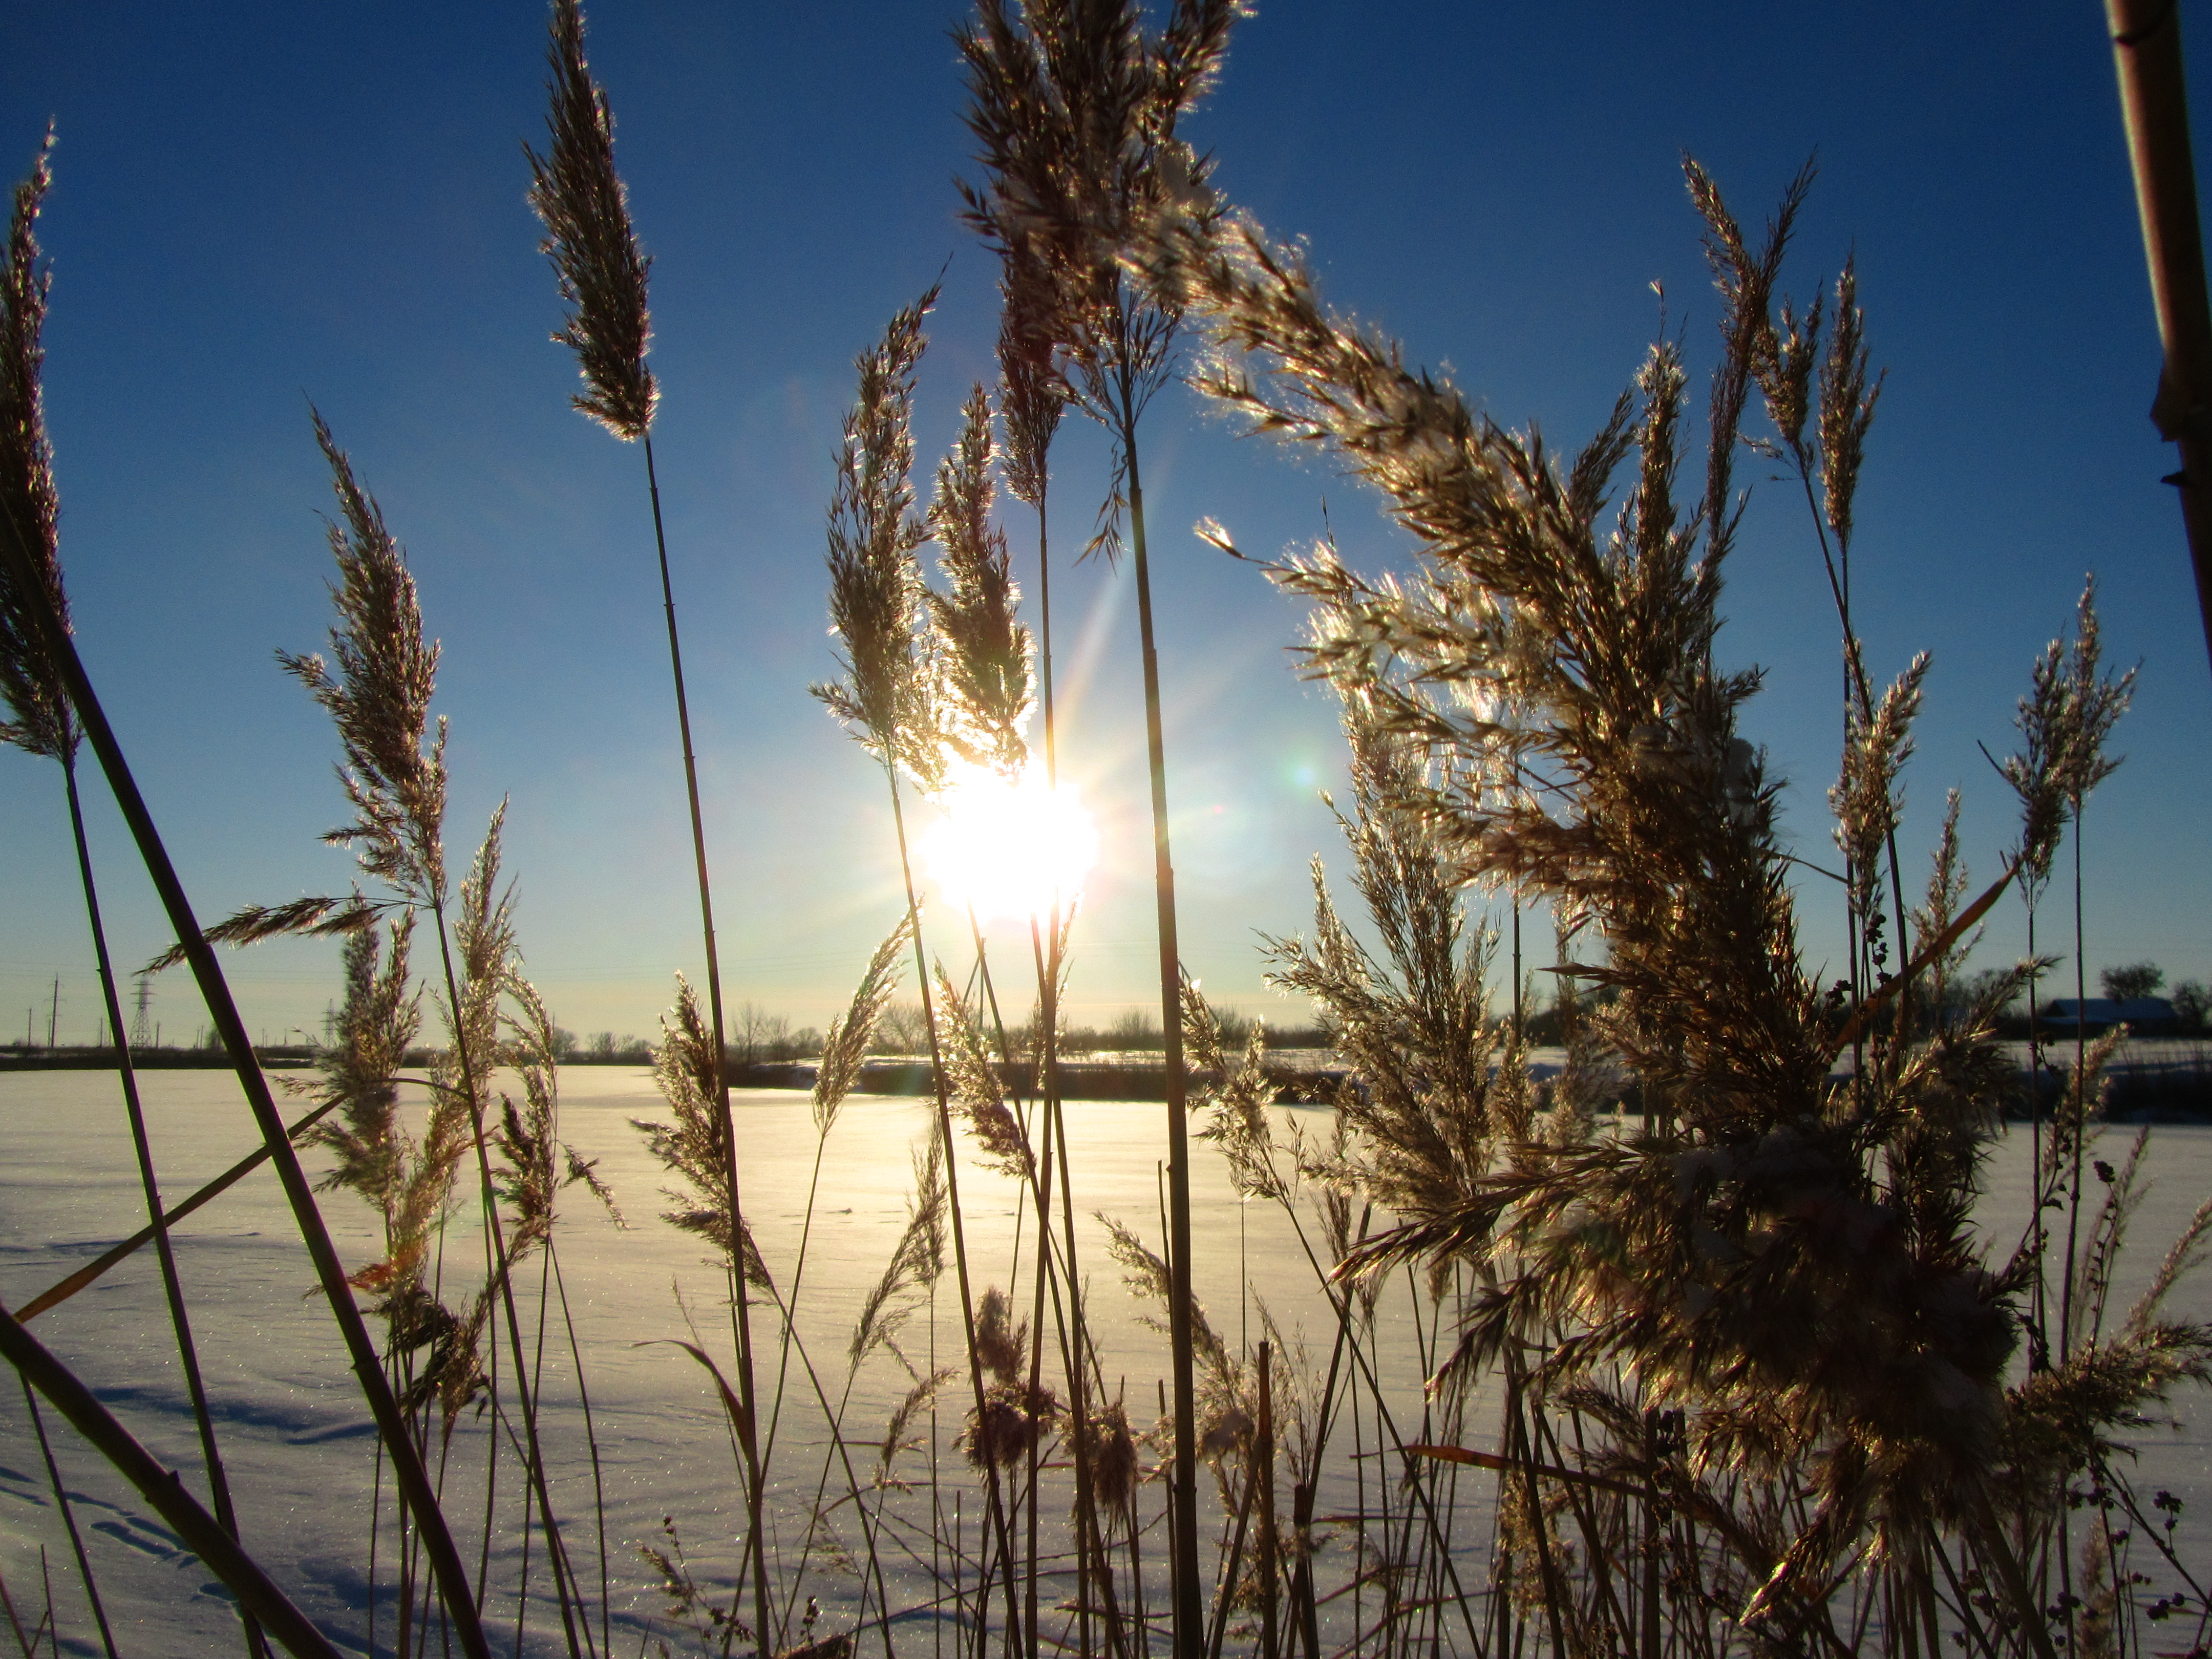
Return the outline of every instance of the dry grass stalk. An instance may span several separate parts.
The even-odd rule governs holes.
[[[612,155],[614,121],[605,94],[592,78],[583,50],[583,17],[577,0],[554,0],[548,46],[549,145],[545,156],[525,145],[533,179],[528,199],[547,231],[539,248],[554,264],[562,298],[574,307],[551,338],[574,349],[586,390],[573,397],[574,406],[626,442],[647,436],[657,407],[659,389],[645,362],[651,338],[647,291],[650,259],[640,251]]]
[[[655,1053],[655,1079],[673,1121],[632,1120],[656,1158],[689,1186],[663,1190],[676,1206],[662,1214],[665,1222],[710,1241],[726,1263],[741,1262],[747,1283],[765,1292],[773,1290],[773,1279],[730,1194],[724,1120],[716,1103],[714,1038],[695,990],[678,975],[677,1003],[662,1019],[663,1038]]]
[[[954,451],[940,463],[929,523],[941,550],[939,562],[950,590],[926,596],[944,687],[943,739],[961,759],[1018,781],[1028,761],[1026,728],[1035,705],[1035,661],[1030,635],[1017,618],[1021,594],[1012,578],[1004,534],[992,520],[994,447],[989,397],[979,382],[969,397]]]
[[[810,689],[885,765],[902,767],[927,787],[941,777],[942,762],[932,675],[927,671],[922,623],[925,588],[915,552],[928,535],[926,522],[915,509],[911,424],[915,371],[927,342],[921,327],[939,292],[934,288],[896,315],[880,343],[856,359],[860,390],[847,419],[828,526],[831,624],[846,678]]]
[[[337,775],[357,819],[325,836],[331,844],[353,848],[366,871],[391,884],[412,902],[441,904],[447,892],[442,836],[446,791],[444,722],[429,738],[429,708],[438,665],[439,646],[425,641],[414,579],[376,504],[362,489],[319,410],[313,412],[315,436],[330,467],[342,517],[327,526],[339,579],[330,589],[339,619],[330,633],[335,669],[319,654],[277,653],[277,659],[333,717],[344,758]]]
[[[14,188],[4,266],[0,264],[0,507],[29,559],[46,604],[67,628],[69,612],[58,553],[58,501],[42,403],[43,330],[52,277],[41,263],[35,224],[52,179],[50,131],[29,175]],[[60,675],[43,647],[41,631],[27,609],[33,599],[12,580],[0,580],[0,694],[11,718],[0,723],[0,741],[60,761],[73,754],[79,738]]]
[[[1325,312],[1299,264],[1243,221],[1216,238],[1178,232],[1152,263],[1181,274],[1220,348],[1204,384],[1264,430],[1327,446],[1387,495],[1425,555],[1414,582],[1366,581],[1325,549],[1279,567],[1278,579],[1317,602],[1310,667],[1370,704],[1377,726],[1437,757],[1441,774],[1389,781],[1392,804],[1435,836],[1463,875],[1505,878],[1590,919],[1606,952],[1576,974],[1619,994],[1605,1031],[1664,1109],[1658,1138],[1559,1146],[1515,1136],[1468,1194],[1355,1258],[1470,1260],[1498,1276],[1478,1297],[1456,1364],[1502,1353],[1515,1330],[1553,1332],[1550,1380],[1619,1362],[1651,1394],[1695,1406],[1694,1439],[1756,1474],[1790,1472],[1809,1507],[1765,1550],[1746,1532],[1747,1621],[1782,1632],[1818,1615],[1820,1588],[1864,1534],[1910,1559],[1947,1528],[1978,1537],[2004,1424],[2014,1286],[1985,1269],[1966,1221],[1978,1158],[1970,1132],[1990,1108],[1985,1025],[1938,1052],[1898,1048],[1871,1111],[1838,1120],[1824,1088],[1836,1024],[1798,969],[1770,782],[1734,720],[1756,680],[1711,666],[1719,571],[1740,511],[1729,480],[1743,391],[1760,366],[1773,270],[1802,188],[1793,185],[1761,257],[1728,249],[1729,299],[1702,504],[1686,516],[1674,500],[1682,380],[1672,348],[1660,347],[1615,419],[1571,462],[1473,414],[1452,389]],[[1844,832],[1869,849],[1887,836],[1918,670],[1856,732]],[[1533,757],[1542,796],[1486,790],[1483,769],[1503,748]],[[1810,327],[1792,320],[1789,362],[1766,365],[1790,421]],[[1639,477],[1610,528],[1601,522],[1612,472],[1639,451]],[[1886,1322],[1905,1283],[1917,1329],[1901,1347]],[[1859,436],[1872,401],[1856,392]]]
[[[583,52],[583,19],[577,0],[554,0],[549,35],[549,153],[544,158],[525,146],[533,179],[530,198],[547,231],[540,247],[553,261],[562,297],[574,307],[552,338],[575,349],[586,391],[573,398],[574,406],[623,440],[640,441],[646,460],[697,881],[714,1075],[709,1093],[721,1118],[727,1171],[723,1180],[738,1230],[742,1231],[740,1177],[723,1062],[726,1039],[708,855],[678,625],[650,428],[658,406],[659,388],[646,362],[651,335],[647,289],[650,261],[640,250],[613,156],[613,118],[606,95],[592,77]],[[750,1463],[746,1471],[755,1622],[766,1643],[770,1612],[760,1468]],[[731,1284],[732,1330],[741,1395],[749,1413],[757,1404],[745,1273],[734,1271]]]

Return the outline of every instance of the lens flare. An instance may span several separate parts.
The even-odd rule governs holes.
[[[985,769],[957,765],[940,802],[943,816],[920,837],[921,862],[948,903],[963,912],[972,906],[978,922],[1048,917],[1056,894],[1063,912],[1073,905],[1098,854],[1097,833],[1073,786],[1064,782],[1056,792],[1047,786],[1041,767],[1030,767],[1018,785]]]

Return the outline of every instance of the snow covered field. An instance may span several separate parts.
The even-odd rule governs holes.
[[[643,1068],[574,1067],[564,1074],[561,1133],[608,1179],[631,1225],[619,1231],[579,1186],[565,1192],[560,1259],[587,1368],[605,1479],[616,1652],[635,1652],[663,1601],[636,1549],[672,1516],[702,1580],[722,1583],[733,1566],[740,1512],[732,1456],[709,1377],[666,1338],[688,1336],[681,1297],[711,1351],[726,1355],[729,1328],[697,1242],[659,1221],[662,1176],[628,1121],[660,1106]],[[374,1437],[275,1179],[264,1168],[176,1230],[178,1252],[247,1547],[336,1641],[361,1651],[366,1631]],[[15,1308],[144,1221],[114,1079],[58,1071],[0,1078],[0,1299]],[[799,1302],[799,1334],[833,1399],[844,1382],[846,1337],[901,1231],[928,1103],[914,1098],[855,1097],[830,1136]],[[125,1656],[239,1651],[222,1589],[50,1411],[46,1417]],[[1158,1248],[1161,1107],[1076,1102],[1067,1110],[1082,1252],[1109,1377],[1122,1376],[1132,1421],[1153,1420],[1166,1351],[1107,1259],[1094,1210],[1118,1217]],[[149,1249],[31,1328],[163,1459],[200,1491],[198,1452]],[[1331,1324],[1296,1236],[1274,1207],[1237,1204],[1212,1151],[1200,1145],[1194,1182],[1198,1294],[1226,1340],[1260,1340],[1259,1297],[1310,1346],[1297,1370],[1325,1370]],[[40,1607],[42,1546],[67,1653],[100,1651],[21,1395],[12,1378],[0,1387],[0,1571],[27,1620]],[[816,1144],[806,1097],[778,1091],[739,1098],[746,1207],[771,1270],[789,1290]],[[252,1122],[227,1073],[167,1072],[143,1079],[166,1194],[173,1204],[253,1146]],[[2132,1295],[2212,1182],[2212,1128],[2157,1127],[2147,1165],[2156,1183],[2136,1220],[2119,1295]],[[544,1386],[556,1500],[583,1572],[596,1582],[591,1473],[556,1302]],[[823,1420],[794,1356],[774,1466],[780,1555],[793,1559],[825,1455]],[[2185,1429],[2148,1431],[2139,1474],[2187,1500],[2183,1534],[2212,1545],[2212,1455],[2195,1401]],[[976,1287],[1006,1282],[1018,1196],[1015,1184],[966,1165],[960,1176]],[[1402,1285],[1383,1302],[1382,1354],[1401,1428],[1410,1440],[1421,1420],[1419,1337]],[[483,1531],[484,1425],[464,1417],[445,1473],[448,1510],[471,1565]],[[2015,1133],[1996,1149],[1984,1214],[2008,1250],[2024,1217],[2025,1135]],[[847,1439],[872,1441],[908,1378],[881,1354],[859,1376]],[[349,1265],[373,1260],[376,1240],[365,1207],[343,1193],[325,1199],[328,1222]],[[491,1548],[495,1564],[520,1551],[515,1464],[500,1469]],[[940,1363],[958,1347],[957,1301],[949,1275],[940,1290],[935,1334]],[[1320,1512],[1356,1504],[1352,1461],[1333,1453]],[[378,1562],[377,1650],[392,1640],[391,1537]],[[525,1650],[563,1650],[556,1619],[533,1597]],[[2177,1316],[2212,1319],[2212,1276],[2188,1283],[2172,1307]],[[918,1368],[930,1363],[931,1322],[918,1316],[902,1340]],[[965,1395],[958,1383],[945,1395],[945,1471]],[[921,1598],[923,1576],[910,1565],[892,1583],[893,1605]],[[809,1583],[833,1611],[851,1594],[851,1579]],[[2098,1154],[2118,1163],[2135,1131],[2115,1127]],[[764,1393],[774,1387],[773,1342],[763,1336]],[[897,1468],[909,1476],[926,1467],[926,1454],[908,1453]],[[1325,1114],[1295,1114],[1318,1132]]]

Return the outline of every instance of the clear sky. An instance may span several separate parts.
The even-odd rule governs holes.
[[[270,657],[324,642],[326,489],[306,408],[319,404],[407,547],[443,659],[457,857],[505,793],[524,952],[564,1025],[646,1033],[699,949],[641,456],[579,418],[520,147],[542,132],[544,10],[532,0],[351,7],[104,3],[7,9],[0,64],[0,169],[21,177],[51,116],[58,179],[41,229],[55,271],[46,382],[79,641],[202,915],[345,887],[351,862],[315,839],[341,817],[328,722]],[[1976,744],[2003,754],[2028,663],[2097,570],[2112,657],[2143,665],[2121,769],[2088,812],[2089,966],[2149,957],[2179,976],[2212,977],[2204,746],[2212,696],[2165,447],[2146,419],[2159,360],[2109,49],[2095,3],[1493,6],[1262,0],[1192,136],[1217,153],[1223,188],[1279,234],[1307,235],[1330,297],[1449,371],[1493,416],[1572,447],[1597,425],[1659,328],[1681,328],[1701,384],[1715,313],[1678,161],[1694,151],[1753,221],[1809,152],[1821,168],[1785,285],[1802,298],[1856,248],[1876,361],[1890,369],[1861,493],[1854,580],[1872,668],[1886,678],[1920,648],[1935,654],[1905,841],[1926,844],[1946,788],[1963,786],[1974,867],[1993,874],[2014,809]],[[994,264],[957,223],[953,176],[969,167],[950,0],[817,7],[599,0],[588,37],[653,270],[660,471],[694,701],[729,994],[817,1023],[841,1001],[899,902],[880,777],[804,690],[830,672],[821,532],[852,357],[950,261],[919,400],[924,464],[949,442],[969,381],[991,371]],[[1290,672],[1299,611],[1188,533],[1212,515],[1257,553],[1311,538],[1327,507],[1346,556],[1376,569],[1407,556],[1370,496],[1322,465],[1238,440],[1177,388],[1145,427],[1186,959],[1212,992],[1273,1012],[1253,938],[1308,921],[1307,859],[1337,846],[1316,791],[1342,775],[1331,706]],[[1073,982],[1079,1020],[1146,1000],[1153,952],[1134,620],[1126,573],[1060,565],[1054,591],[1067,758],[1106,836]],[[1790,780],[1786,823],[1808,857],[1823,856],[1838,718],[1833,622],[1803,508],[1761,483],[1730,575],[1723,654],[1771,671],[1747,726]],[[0,1035],[62,983],[62,1032],[88,1037],[97,1014],[56,768],[0,753]],[[232,958],[250,1028],[314,1027],[336,988],[336,947],[301,943]],[[121,957],[141,962],[167,941],[118,825],[95,788],[94,836]],[[1073,421],[1054,450],[1059,546],[1078,546],[1102,483],[1103,435]],[[2200,134],[2212,126],[2212,21],[2190,8]],[[1826,894],[1805,915],[1812,964],[1841,959]],[[155,999],[167,1036],[203,1023],[179,977]],[[1983,959],[2021,949],[2020,909],[2006,904]],[[1008,526],[1033,587],[1032,520],[1017,507]]]

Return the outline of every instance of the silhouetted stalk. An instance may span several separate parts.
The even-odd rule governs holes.
[[[155,1238],[158,1228],[151,1224],[27,1302],[15,1316],[24,1323],[76,1294]],[[170,1228],[224,1192],[269,1158],[270,1152],[265,1144],[162,1215],[161,1224]],[[294,1142],[337,1106],[334,1099],[293,1121],[286,1133]]]
[[[795,1310],[800,1298],[822,1164],[830,1126],[825,1125],[817,1133],[797,1258],[786,1305]],[[771,1461],[780,1421],[793,1334],[791,1319],[787,1316],[782,1322],[776,1382],[767,1433],[762,1439],[761,1462],[764,1467]]]
[[[514,1370],[513,1382],[523,1414],[526,1495],[524,1528],[526,1571],[528,1498],[535,1497],[547,1542],[548,1564],[561,1609],[566,1642],[573,1659],[580,1653],[559,1531],[544,1475],[534,1395],[526,1370],[526,1358],[512,1288],[510,1264],[490,1166],[482,1090],[465,1030],[467,1015],[455,977],[442,895],[433,892],[432,905],[464,1093],[471,1120],[472,1139],[478,1169],[485,1239],[491,1258],[490,1271],[507,1330]]]
[[[66,1492],[31,1384],[27,1377],[21,1379],[25,1401],[49,1478],[50,1487],[72,1548],[82,1583],[108,1659],[117,1659],[117,1652],[95,1579],[76,1522],[73,1507]]]
[[[549,1231],[546,1244],[574,1366],[592,1475],[601,1592],[601,1651],[611,1655],[609,1575],[605,1492],[601,1461],[583,1363],[552,1236]]]
[[[1072,1401],[1080,1401],[1085,1350],[1079,1328],[1072,1334],[1068,1310],[1061,1297],[1065,1281],[1070,1299],[1078,1299],[1072,1260],[1064,1267],[1057,1259],[1051,1213],[1055,1149],[1064,1166],[1066,1149],[1056,1089],[1056,1036],[1046,1039],[1054,1069],[1040,1101],[1035,1138],[1027,1120],[1022,1125],[1024,1141],[1032,1150],[1032,1165],[1021,1200],[1037,1206],[1037,1258],[1033,1298],[1029,1398],[1034,1403],[1041,1388],[1045,1302],[1048,1291]],[[1035,1659],[1038,1650],[1038,1553],[1041,1437],[1032,1436],[1027,1455],[1027,1550],[1024,1594],[1024,1649]],[[969,915],[980,976],[1008,1076],[1017,1074],[981,932],[971,905]],[[1074,1436],[1077,1449],[1079,1609],[1087,1621],[1080,1598],[1085,1577],[1081,1541],[1089,1480],[1081,1449],[1088,1437]],[[1031,941],[1040,975],[1040,1010],[1048,1029],[1056,1014],[1056,994],[1046,982],[1036,918],[1030,917]],[[1022,1230],[1017,1212],[1017,1261]]]
[[[1021,1122],[1024,1142],[1031,1151],[1030,1178],[1021,1190],[1024,1202],[1033,1195],[1037,1207],[1038,1241],[1034,1277],[1028,1407],[1033,1413],[1040,1389],[1046,1293],[1051,1287],[1055,1313],[1060,1310],[1059,1289],[1053,1271],[1049,1195],[1052,1180],[1052,1144],[1048,1138],[1038,1154],[1025,1115]],[[1026,1453],[1025,1540],[1023,1579],[1022,1643],[1029,1659],[1036,1659],[1038,1638],[1039,1473],[1042,1435],[1031,1432]],[[997,1037],[1002,1062],[1010,1083],[1017,1075],[975,911],[971,904],[968,911],[979,975]],[[1018,1206],[1016,1226],[1016,1278],[1023,1224]],[[1067,1353],[1064,1320],[1060,1321],[1063,1356]],[[1022,1089],[1014,1085],[1017,1106],[1024,1105]],[[1037,1126],[1042,1137],[1047,1126],[1041,1117]]]
[[[1060,1071],[1058,998],[1063,964],[1061,895],[1055,887],[1048,921],[1048,950],[1040,943],[1036,917],[1030,917],[1031,944],[1039,976],[1042,1047],[1041,1072],[1048,1135],[1058,1146],[1064,1238],[1064,1276],[1068,1286],[1068,1339],[1074,1362],[1068,1366],[1078,1539],[1077,1602],[1079,1659],[1091,1659],[1091,1584],[1094,1567],[1108,1575],[1110,1596],[1110,1571],[1099,1536],[1091,1481],[1085,1356],[1089,1352],[1078,1265]],[[1039,671],[1048,792],[1057,794],[1057,735],[1049,583],[1048,474],[1041,454],[1036,470],[1037,548],[1039,582]],[[1050,1209],[1048,1182],[1043,1208]]]
[[[1248,1452],[1243,1483],[1234,1517],[1233,1530],[1219,1547],[1211,1627],[1206,1647],[1207,1659],[1219,1659],[1239,1573],[1258,1486]],[[1224,1514],[1224,1532],[1230,1531],[1230,1517]]]
[[[124,1035],[125,1028],[86,836],[72,745],[61,757],[75,849],[100,981],[118,1063],[118,1075],[158,1259],[165,1297],[209,1480],[213,1510],[219,1522],[236,1538],[239,1528],[225,1470],[219,1452],[205,1388],[167,1224],[132,1059]],[[240,1608],[248,1653],[258,1656],[264,1650],[250,1612]]]
[[[338,1651],[167,1470],[113,1418],[77,1377],[33,1338],[4,1309],[0,1309],[0,1357],[3,1357],[112,1465],[181,1539],[258,1620],[264,1631],[300,1659],[338,1659]],[[477,1649],[488,1656],[477,1628]]]
[[[2086,1121],[2091,1103],[2083,1091],[2087,1045],[2086,1005],[2086,981],[2081,805],[2076,803],[2073,827],[2073,911],[2075,940],[2076,1012],[2074,1031],[2075,1061],[2070,1082],[2075,1098],[2069,1117],[2072,1124],[2067,1240],[2064,1277],[2062,1284],[2061,1360],[2074,1352],[2075,1332],[2074,1295],[2078,1259],[2078,1243]]]
[[[1169,1153],[1168,1237],[1171,1288],[1170,1325],[1175,1459],[1171,1486],[1173,1589],[1178,1659],[1194,1659],[1206,1626],[1198,1578],[1195,1413],[1190,1269],[1191,1234],[1186,1088],[1181,1026],[1181,969],[1167,797],[1162,711],[1131,374],[1124,364],[1116,374],[1121,400],[1120,441],[1127,459],[1132,555],[1137,589],[1155,855],[1155,881]]]
[[[1272,1346],[1264,1339],[1259,1346],[1259,1415],[1256,1474],[1260,1485],[1258,1547],[1262,1625],[1261,1659],[1279,1659],[1278,1610],[1278,1570],[1275,1488],[1275,1448],[1271,1370]]]
[[[872,1521],[842,1431],[860,1362],[850,1364],[838,1406],[832,1411],[818,1375],[807,1355],[803,1339],[795,1339],[802,1364],[830,1430],[830,1443],[817,1486],[811,1513],[818,1516],[826,1492],[830,1461],[842,1461],[847,1477],[848,1492],[861,1525],[867,1557],[862,1569],[862,1600],[856,1617],[855,1633],[866,1625],[866,1579],[873,1577],[886,1659],[894,1659],[890,1644],[888,1594],[880,1564],[878,1543],[882,1529],[881,1505]],[[809,1527],[797,1571],[792,1577],[786,1595],[783,1621],[787,1627],[811,1553],[815,1528]],[[777,1305],[788,1330],[796,1303],[777,1297]]]
[[[495,1526],[499,1436],[489,1432],[485,1437],[486,1462],[483,1517],[475,1604],[481,1616],[489,1589],[489,1554]],[[497,1400],[499,1346],[495,1337],[487,1346],[486,1390],[492,1400]],[[450,1446],[450,1431],[442,1440],[439,1480],[441,1497],[447,1452]],[[434,1297],[441,1295],[442,1275],[443,1224],[440,1232],[439,1285],[433,1291]],[[526,1487],[524,1507],[526,1546],[529,1495]],[[422,1431],[427,1437],[428,1405],[425,1403]]]
[[[875,1579],[879,1609],[887,1619],[888,1602],[878,1559],[875,1531],[861,1495],[860,1486],[842,1434],[842,1419],[858,1365],[849,1368],[842,1400],[833,1412],[818,1373],[807,1353],[803,1338],[793,1338],[800,1362],[830,1433],[830,1447],[817,1487],[814,1508],[818,1514],[822,1498],[825,1495],[829,1459],[842,1461],[847,1477],[848,1493],[860,1521],[867,1557],[862,1570],[863,1595],[860,1612],[865,1614],[866,1579],[872,1574]],[[783,1624],[787,1628],[799,1589],[796,1574],[787,1592]],[[787,1302],[772,1291],[770,1295],[787,1328],[792,1322],[795,1303]],[[810,1527],[800,1564],[801,1575],[811,1545],[813,1528]]]
[[[324,1293],[345,1342],[353,1370],[393,1461],[395,1475],[428,1549],[440,1590],[463,1649],[471,1659],[490,1659],[480,1624],[473,1614],[466,1575],[382,1371],[381,1360],[362,1321],[343,1271],[227,984],[71,641],[36,574],[12,515],[0,514],[0,571],[33,599],[23,607],[40,636],[39,643],[56,667],[127,823],[272,1158]],[[272,1633],[293,1646],[258,1604],[248,1603]],[[317,1632],[313,1652],[331,1650]],[[298,1621],[298,1613],[284,1602],[283,1616]]]
[[[735,1133],[727,1085],[725,1024],[709,878],[695,757],[653,448],[649,432],[641,434],[647,473],[691,830],[704,949],[716,1103],[722,1121],[731,1200],[732,1238],[744,1237]],[[755,1436],[743,1441],[747,1469],[748,1545],[752,1561],[758,1639],[764,1655],[772,1650],[763,1522],[764,1460]],[[742,1261],[732,1261],[730,1269],[739,1401],[748,1417],[757,1420],[757,1395],[747,1292]]]
[[[2043,1054],[2037,1004],[2039,975],[2036,947],[2037,883],[2031,873],[2021,884],[2027,910],[2028,973],[2026,976],[2031,1086],[2032,1164],[2031,1169],[2033,1276],[2031,1281],[2031,1371],[2040,1370],[2050,1365],[2045,1223],[2041,1204],[2044,1135],[2042,1076]],[[2051,1133],[2057,1133],[2055,1119]]]

